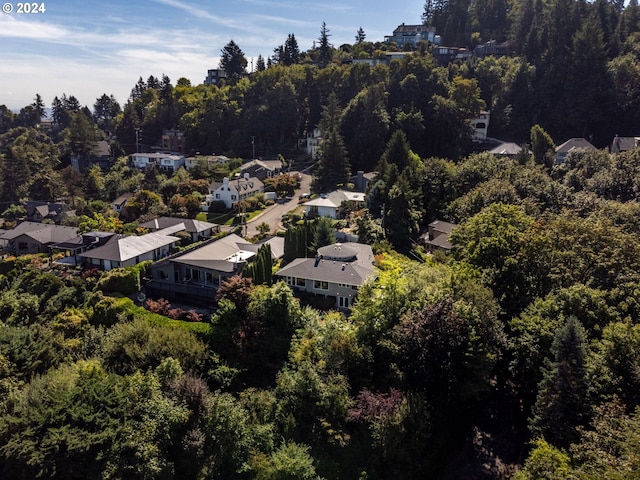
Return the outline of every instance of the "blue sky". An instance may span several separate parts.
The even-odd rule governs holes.
[[[384,1],[380,0],[324,1],[292,0],[237,0],[233,1],[139,0],[101,2],[88,0],[45,0],[45,13],[16,14],[17,2],[12,0],[13,14],[0,13],[0,103],[16,110],[32,102],[36,93],[40,93],[48,107],[55,96],[75,95],[81,103],[92,107],[95,99],[105,93],[112,94],[123,104],[138,78],[167,74],[174,84],[181,77],[187,77],[194,85],[202,83],[209,68],[217,68],[221,49],[232,39],[238,44],[250,61],[260,54],[265,58],[271,56],[275,47],[284,43],[289,32],[294,34],[301,50],[308,50],[319,35],[322,23],[326,22],[334,46],[352,42],[359,27],[364,29],[368,41],[381,41],[401,23],[413,24],[419,23],[425,0]]]

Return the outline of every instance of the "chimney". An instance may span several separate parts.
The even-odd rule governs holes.
[[[244,173],[244,179],[248,181],[250,177],[250,174],[248,173]]]

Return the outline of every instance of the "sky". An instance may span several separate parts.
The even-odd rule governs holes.
[[[32,102],[36,94],[40,94],[48,108],[55,96],[74,95],[82,104],[91,107],[102,94],[113,95],[123,106],[139,77],[168,75],[174,85],[181,76],[189,79],[193,85],[201,84],[210,68],[218,68],[221,49],[232,39],[241,48],[251,65],[260,54],[266,60],[277,46],[284,44],[288,34],[295,34],[301,52],[310,49],[319,36],[322,22],[326,22],[332,44],[336,47],[346,43],[353,44],[359,27],[363,28],[367,41],[383,41],[399,24],[419,24],[425,0],[331,0],[327,1],[281,0],[190,1],[184,0],[113,0],[108,2],[88,0],[52,0],[36,3],[44,6],[44,12],[17,14],[18,2],[10,0],[11,13],[5,13],[9,8],[4,0],[0,15],[0,103],[16,111]]]

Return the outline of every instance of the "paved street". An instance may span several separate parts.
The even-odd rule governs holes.
[[[259,235],[256,226],[264,222],[270,225],[272,233],[278,230],[281,218],[284,214],[295,208],[298,204],[299,195],[303,193],[310,193],[311,179],[311,175],[300,172],[301,178],[300,187],[291,200],[284,203],[277,203],[267,208],[258,216],[249,221],[247,225],[247,238]],[[292,172],[293,175],[298,172]]]

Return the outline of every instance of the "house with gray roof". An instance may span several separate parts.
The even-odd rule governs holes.
[[[610,153],[616,154],[622,152],[634,150],[640,147],[640,137],[621,137],[616,135],[613,140],[610,146]]]
[[[56,223],[60,223],[65,218],[75,215],[75,210],[71,210],[68,205],[62,202],[32,201],[28,201],[25,203],[26,215],[26,220],[33,222],[41,222],[46,219],[51,220]]]
[[[341,309],[349,309],[356,298],[358,289],[367,281],[377,276],[374,265],[374,255],[369,245],[357,243],[335,243],[318,249],[315,258],[297,258],[277,272],[276,276],[284,280],[295,291],[300,291],[322,296],[335,298],[335,307]]]
[[[241,166],[241,174],[249,174],[250,177],[254,177],[263,180],[267,178],[278,176],[282,171],[283,165],[280,160],[263,160],[255,159],[246,163]]]
[[[458,225],[440,220],[435,220],[428,225],[428,230],[421,238],[428,252],[432,253],[436,250],[449,251],[453,248],[449,241],[449,237],[451,233]]]
[[[564,163],[566,160],[568,155],[574,152],[581,151],[597,150],[590,142],[583,138],[573,138],[568,140],[560,145],[555,149],[556,163]]]
[[[263,245],[268,244],[271,248],[271,252],[274,259],[282,257],[284,253],[284,238],[276,237],[253,244],[249,243],[238,235],[231,234],[219,239],[209,241],[193,249],[173,255],[158,262],[151,267],[151,280],[145,287],[148,295],[172,299],[178,296],[186,296],[212,302],[216,292],[222,281],[240,273],[244,267],[256,254]]]
[[[487,152],[495,156],[501,156],[505,157],[514,158],[522,152],[523,148],[519,145],[515,143],[511,142],[504,142],[499,145],[495,147]],[[532,153],[528,148],[527,152],[530,154]]]
[[[209,193],[206,197],[206,203],[207,209],[214,202],[222,202],[227,209],[231,209],[239,201],[243,200],[259,193],[264,192],[264,185],[262,181],[256,177],[252,177],[246,172],[243,177],[240,177],[232,181],[228,178],[224,177],[222,182],[212,182],[209,188]]]
[[[141,224],[139,226],[147,229],[152,232],[175,226],[181,224],[184,226],[184,230],[191,235],[192,242],[200,241],[208,239],[216,232],[219,227],[215,224],[199,220],[173,217],[160,217]]]
[[[43,253],[49,253],[51,246],[71,239],[77,237],[77,227],[73,227],[30,222],[26,221],[19,224],[11,230],[0,232],[0,245],[4,250],[13,255],[19,255]]]
[[[112,237],[102,246],[86,251],[79,255],[88,265],[101,268],[107,271],[113,268],[132,266],[147,260],[158,260],[167,256],[174,249],[176,244],[181,239],[171,235],[175,231],[169,230],[163,230],[139,236],[130,236],[116,235]],[[184,229],[182,224],[178,229]]]

